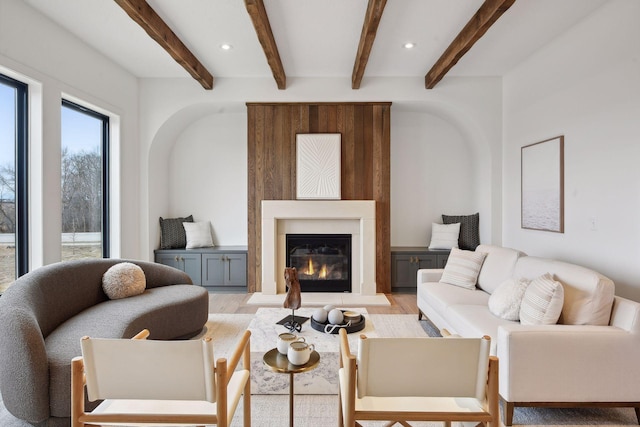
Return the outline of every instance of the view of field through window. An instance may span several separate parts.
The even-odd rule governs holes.
[[[62,221],[61,228],[62,260],[67,260],[102,256],[102,199],[103,183],[102,162],[103,125],[105,119],[86,112],[82,109],[70,104],[63,103],[61,110],[61,177]],[[16,89],[0,82],[0,294],[9,287],[16,277],[16,114]]]
[[[63,104],[61,119],[61,154],[62,232],[62,260],[102,256],[102,176],[102,160],[103,120],[67,104]]]
[[[16,163],[15,159],[16,133],[16,89],[0,81],[0,294],[16,277],[15,240],[15,169]]]

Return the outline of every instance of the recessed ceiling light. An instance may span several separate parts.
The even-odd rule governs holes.
[[[403,48],[407,49],[411,49],[415,47],[416,46],[415,43],[411,42],[408,42],[403,44]]]
[[[225,43],[223,44],[221,44],[220,47],[222,50],[230,50],[234,47],[232,45]]]

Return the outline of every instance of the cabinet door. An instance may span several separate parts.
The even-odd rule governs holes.
[[[401,253],[396,254],[392,254],[392,289],[401,290],[409,290],[408,288],[415,290],[417,282],[417,273],[418,269],[430,269],[437,268],[437,259],[436,255],[426,255],[423,253]]]
[[[415,257],[417,266],[416,273],[414,276],[414,286],[417,279],[416,275],[417,275],[417,269],[430,269],[439,268],[437,265],[437,257],[434,255],[418,255]]]
[[[184,271],[179,255],[176,253],[166,253],[162,254],[155,254],[155,262],[175,268],[179,269]]]
[[[246,254],[236,253],[216,253],[214,254],[203,254],[202,269],[202,284],[205,286],[246,286],[247,268]]]
[[[234,254],[226,254],[227,260],[225,279],[225,285],[232,286],[246,286],[247,280],[247,265],[246,254]]]
[[[226,264],[225,259],[225,255],[221,253],[214,253],[210,254],[202,254],[202,284],[205,286],[220,286],[224,284],[225,276],[225,270]]]
[[[170,266],[186,272],[191,278],[195,285],[201,285],[201,258],[200,254],[189,254],[182,251],[177,251],[169,253],[156,254],[155,258],[155,262]]]
[[[437,267],[435,268],[444,268],[447,262],[449,255],[437,255]]]
[[[392,288],[397,288],[416,287],[416,278],[417,270],[416,265],[414,262],[414,255],[398,254],[394,254],[392,257]]]

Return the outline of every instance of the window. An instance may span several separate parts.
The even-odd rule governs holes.
[[[4,292],[17,277],[27,272],[28,268],[27,189],[27,85],[21,82],[0,74],[0,294]]]
[[[109,131],[109,118],[103,115],[67,100],[63,100],[61,119],[61,156],[62,230],[62,260],[109,257],[108,174]]]

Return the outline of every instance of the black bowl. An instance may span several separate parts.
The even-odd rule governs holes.
[[[359,316],[359,320],[355,321],[351,321],[351,324],[346,324],[334,325],[329,323],[328,321],[324,322],[318,322],[311,315],[311,324],[312,328],[318,331],[325,333],[334,334],[338,334],[340,329],[345,329],[347,333],[352,333],[360,331],[365,328],[365,318],[361,313]],[[328,325],[332,326],[332,327],[325,329]],[[346,310],[340,310],[344,313]]]

